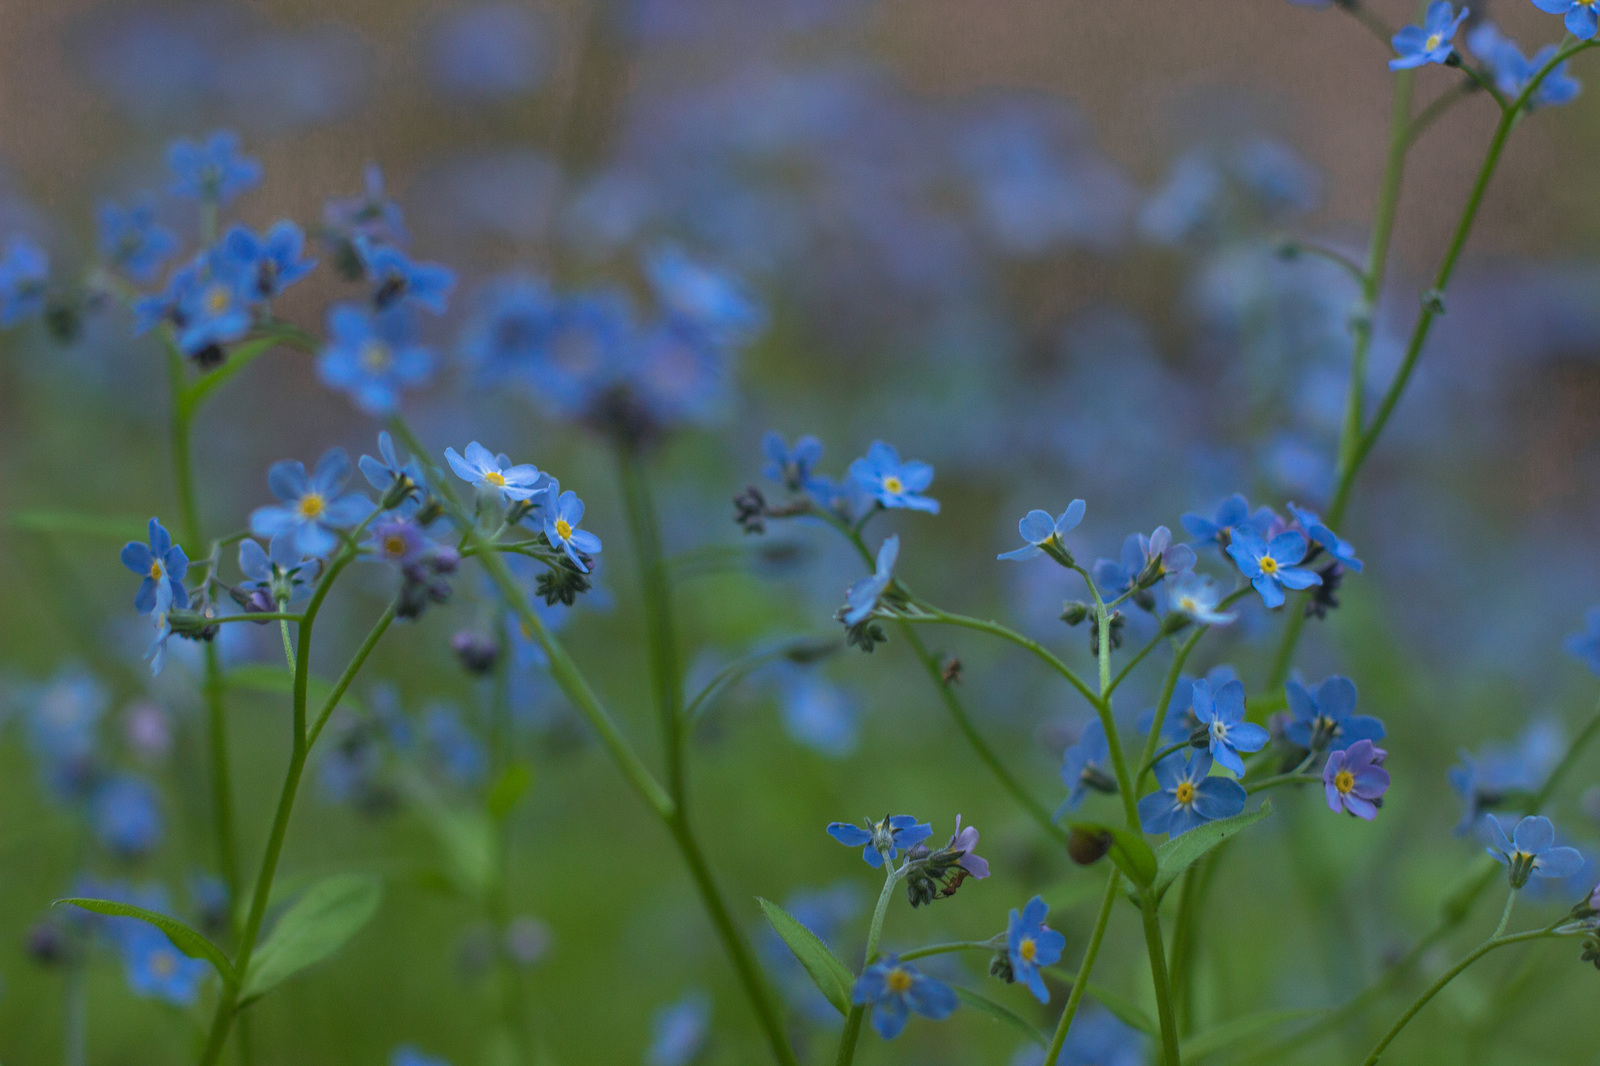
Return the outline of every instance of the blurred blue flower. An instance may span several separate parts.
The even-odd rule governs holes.
[[[762,448],[767,460],[762,476],[781,483],[793,492],[810,491],[815,480],[813,469],[823,456],[823,443],[813,435],[799,437],[791,451],[781,435],[771,430],[763,436]]]
[[[1510,840],[1495,815],[1486,815],[1483,824],[1490,836],[1491,844],[1487,849],[1489,855],[1508,868],[1512,887],[1520,890],[1532,875],[1544,878],[1565,878],[1583,866],[1583,857],[1575,848],[1555,845],[1554,827],[1548,818],[1540,816],[1523,817],[1516,825]]]
[[[931,824],[917,822],[913,815],[889,816],[880,822],[870,822],[864,827],[849,823],[835,822],[827,826],[827,833],[846,846],[863,846],[863,859],[874,868],[882,867],[884,860],[883,852],[887,852],[888,860],[895,860],[900,849],[909,849],[932,836]]]
[[[579,528],[585,511],[585,505],[572,490],[561,491],[558,479],[548,476],[541,506],[544,533],[551,546],[565,552],[568,558],[584,573],[590,571],[584,557],[601,553],[602,540],[595,534]]]
[[[1487,66],[1497,88],[1504,94],[1513,98],[1520,96],[1535,74],[1556,56],[1557,46],[1553,44],[1541,48],[1531,59],[1525,56],[1516,42],[1504,34],[1491,22],[1485,21],[1469,32],[1467,41],[1469,50]],[[1552,69],[1529,98],[1528,107],[1555,106],[1568,103],[1581,92],[1581,84],[1567,74],[1568,63],[1564,61]]]
[[[668,318],[638,333],[624,350],[625,354],[617,369],[646,413],[659,422],[670,425],[682,422],[706,423],[714,419],[730,388],[730,367],[726,348],[713,336],[684,318]]]
[[[521,275],[507,275],[489,281],[474,302],[474,309],[463,330],[459,345],[460,356],[486,384],[520,382],[531,388],[536,387],[529,374],[536,362],[544,357],[552,338],[557,310],[557,300],[544,281]]]
[[[1600,674],[1600,606],[1588,608],[1585,614],[1585,627],[1582,632],[1570,635],[1563,643],[1563,648],[1570,654],[1584,662],[1593,673]]]
[[[893,572],[899,553],[898,535],[892,535],[884,540],[877,553],[874,573],[853,583],[846,592],[846,607],[842,615],[843,622],[848,626],[855,626],[866,620],[876,609],[881,598],[893,581]]]
[[[145,200],[125,209],[112,202],[103,202],[97,209],[100,256],[108,266],[123,271],[136,282],[147,283],[154,281],[163,263],[178,250],[178,240],[172,232],[158,223],[154,205]]]
[[[298,547],[298,537],[291,533],[273,538],[265,551],[256,540],[246,539],[240,543],[239,566],[246,579],[239,587],[251,594],[247,611],[267,613],[278,610],[278,595],[284,595],[286,604],[294,604],[310,594],[304,565],[307,561]]]
[[[1225,594],[1221,585],[1211,577],[1190,571],[1180,575],[1173,583],[1168,593],[1169,608],[1201,625],[1225,625],[1234,621],[1237,616],[1235,612],[1217,610]]]
[[[513,97],[536,89],[546,76],[551,57],[550,32],[540,15],[528,7],[506,3],[484,3],[452,10],[433,22],[427,30],[429,77],[443,94],[458,98],[492,101]]]
[[[49,683],[17,688],[16,696],[33,759],[45,782],[58,797],[69,800],[79,798],[94,778],[94,765],[98,750],[98,726],[110,703],[110,694],[99,680],[80,666],[64,666]]]
[[[1229,681],[1214,690],[1207,680],[1197,680],[1192,686],[1192,706],[1198,722],[1208,730],[1208,750],[1215,761],[1241,777],[1245,772],[1241,753],[1253,753],[1264,748],[1269,738],[1267,730],[1260,725],[1245,721],[1246,709],[1244,687],[1239,680]]]
[[[316,267],[318,261],[304,256],[305,237],[299,226],[290,220],[280,220],[260,236],[244,225],[231,226],[221,242],[221,253],[229,262],[228,274],[239,278],[240,292],[246,300],[265,301],[278,296],[290,285],[304,278]]]
[[[345,303],[333,306],[328,313],[329,343],[318,356],[317,369],[322,382],[330,387],[349,392],[360,409],[371,415],[388,415],[398,410],[402,389],[425,385],[432,377],[434,356],[417,341],[416,323],[410,309],[397,303],[375,311],[362,304]]]
[[[149,853],[160,844],[164,833],[164,823],[155,789],[146,781],[130,775],[119,774],[108,778],[98,785],[89,800],[89,815],[91,827],[102,844],[122,858],[137,858]]]
[[[1313,571],[1297,566],[1305,556],[1307,548],[1305,536],[1293,531],[1277,534],[1270,543],[1242,530],[1236,530],[1227,550],[1245,577],[1249,579],[1267,607],[1276,608],[1285,602],[1284,588],[1302,589],[1321,584],[1321,576]]]
[[[390,1061],[390,1066],[452,1066],[447,1060],[422,1053],[419,1049],[411,1045],[402,1045],[395,1048],[391,1054]]]
[[[1209,752],[1197,748],[1171,753],[1157,762],[1153,769],[1160,790],[1139,799],[1138,812],[1142,827],[1147,833],[1177,836],[1208,822],[1237,815],[1243,810],[1247,798],[1244,788],[1234,779],[1209,775],[1213,760]]]
[[[376,521],[371,528],[371,535],[367,545],[379,561],[390,563],[403,569],[414,564],[429,554],[434,547],[417,524],[404,516],[390,515]]]
[[[452,447],[446,449],[446,458],[455,474],[481,491],[494,495],[507,502],[517,502],[531,499],[543,490],[546,478],[531,464],[512,465],[508,456],[503,453],[496,455],[475,440],[466,445],[465,458]]]
[[[1065,552],[1062,536],[1078,526],[1084,515],[1087,506],[1083,499],[1074,499],[1058,518],[1052,519],[1048,512],[1036,509],[1031,511],[1018,522],[1019,533],[1026,542],[1024,547],[999,554],[997,558],[1003,560],[1031,558],[1046,550],[1046,546],[1056,547]]]
[[[688,993],[676,1002],[657,1011],[651,1023],[652,1040],[645,1056],[646,1066],[687,1066],[698,1058],[704,1050],[709,1032],[711,1009],[710,997],[697,989]]]
[[[1312,542],[1319,546],[1348,570],[1359,573],[1364,565],[1355,555],[1354,546],[1338,537],[1330,528],[1325,525],[1316,513],[1290,503],[1287,508],[1304,530]]]
[[[128,927],[120,941],[128,984],[137,995],[159,999],[181,1006],[191,1006],[197,1001],[200,986],[212,972],[211,965],[204,959],[190,958],[178,950],[162,931],[142,921]]]
[[[284,460],[273,464],[268,471],[268,486],[282,505],[257,508],[249,517],[252,534],[269,540],[292,532],[302,557],[321,558],[339,544],[338,531],[358,525],[374,510],[372,502],[359,492],[342,493],[351,473],[349,459],[342,448],[334,448],[324,454],[309,478],[303,463],[297,460]]]
[[[1165,185],[1149,199],[1139,213],[1138,226],[1141,233],[1150,240],[1166,245],[1178,244],[1203,226],[1209,219],[1227,188],[1222,170],[1200,153],[1190,152],[1182,156],[1175,162]]]
[[[167,149],[167,162],[173,178],[170,192],[174,197],[211,201],[225,207],[240,194],[257,186],[261,182],[262,170],[259,161],[241,155],[238,136],[229,131],[216,131],[203,142],[181,139],[173,142]]]
[[[786,731],[793,739],[822,754],[834,758],[843,758],[853,753],[857,745],[857,725],[858,711],[849,697],[841,688],[814,674],[807,672],[783,685],[781,691],[781,712]]]
[[[1143,1066],[1147,1061],[1145,1035],[1098,1006],[1089,1003],[1075,1016],[1054,1066]],[[1023,1050],[1013,1060],[1011,1066],[1044,1066],[1044,1051],[1034,1047]],[[1306,0],[1290,0],[1301,4]]]
[[[45,285],[48,279],[49,263],[47,255],[31,239],[24,236],[13,236],[9,242],[4,257],[0,259],[0,326],[10,326],[42,312],[45,304]]]
[[[456,278],[454,271],[440,264],[414,263],[394,245],[378,244],[358,235],[351,241],[366,276],[375,286],[373,301],[380,309],[395,303],[414,304],[435,314],[443,314],[447,307],[448,295],[455,286]]]
[[[1199,542],[1225,549],[1231,541],[1234,529],[1243,529],[1259,537],[1264,535],[1276,519],[1270,508],[1263,507],[1251,514],[1247,499],[1241,494],[1234,494],[1218,504],[1210,517],[1194,512],[1183,514],[1180,521],[1185,530]]]
[[[586,414],[605,389],[612,385],[623,367],[634,337],[631,308],[625,295],[616,290],[600,289],[566,296],[559,301],[554,318],[527,371],[536,398],[557,417],[576,418]]]
[[[1464,751],[1460,753],[1461,763],[1448,771],[1449,784],[1463,802],[1463,816],[1456,829],[1458,835],[1468,832],[1480,824],[1479,816],[1483,810],[1511,800],[1517,794],[1531,794],[1539,790],[1566,750],[1566,737],[1559,723],[1547,720],[1530,723],[1515,746],[1487,745],[1475,755]]]
[[[151,517],[148,527],[148,543],[129,542],[123,548],[119,557],[126,568],[143,578],[134,600],[135,609],[141,613],[149,613],[155,606],[158,587],[163,584],[167,586],[172,603],[181,608],[188,606],[189,597],[183,581],[188,569],[188,560],[181,546],[174,544],[169,533],[156,517]]]
[[[449,780],[460,786],[472,786],[482,783],[488,772],[488,756],[482,742],[468,731],[456,711],[442,706],[429,709],[424,721],[424,732],[431,759],[440,772]]]
[[[399,205],[386,194],[382,170],[375,164],[369,164],[364,170],[364,192],[348,197],[329,198],[323,207],[323,222],[335,237],[353,243],[357,236],[373,244],[404,245],[410,240]]]
[[[1422,26],[1407,25],[1394,35],[1392,44],[1398,56],[1389,62],[1390,70],[1413,68],[1430,63],[1444,64],[1454,52],[1452,41],[1459,27],[1469,13],[1465,7],[1457,15],[1448,0],[1434,0],[1429,6]]]
[[[1065,945],[1065,936],[1043,924],[1049,907],[1037,894],[1028,902],[1020,913],[1014,909],[1009,914],[1007,934],[1007,953],[1014,978],[1023,982],[1039,1002],[1048,1004],[1049,994],[1038,968],[1056,964]]]
[[[1588,40],[1594,37],[1600,26],[1600,19],[1595,10],[1594,0],[1532,0],[1535,7],[1546,13],[1563,15],[1566,30],[1579,40]]]
[[[1353,743],[1345,749],[1330,752],[1322,773],[1326,804],[1336,813],[1343,811],[1368,821],[1375,820],[1379,803],[1390,784],[1390,774],[1381,766],[1388,753],[1372,745],[1372,741],[1363,739]]]
[[[850,477],[865,489],[885,508],[905,508],[938,514],[939,501],[920,495],[931,483],[935,472],[929,464],[917,461],[902,462],[895,448],[876,440],[864,458],[856,459],[850,466]]]
[[[732,276],[694,262],[677,247],[665,245],[644,257],[643,267],[661,307],[671,316],[688,322],[714,339],[733,341],[748,339],[765,325],[765,313],[757,300]]]
[[[956,994],[948,986],[899,961],[898,955],[890,954],[866,968],[856,980],[852,993],[852,1002],[858,1006],[872,1006],[872,1021],[874,1028],[883,1039],[893,1039],[903,1030],[911,1010],[934,1020],[941,1020],[953,1013],[959,1003]]]
[[[1299,746],[1313,750],[1344,750],[1359,740],[1378,741],[1385,736],[1385,727],[1376,717],[1354,714],[1357,698],[1357,688],[1349,678],[1333,674],[1319,683],[1313,695],[1296,676],[1285,684],[1286,702],[1292,718],[1285,729],[1286,738]]]
[[[391,435],[386,431],[380,431],[378,438],[379,458],[363,454],[358,461],[358,467],[371,486],[385,498],[398,483],[402,486],[419,487],[426,483],[419,464],[414,457],[403,464],[399,461]]]
[[[1064,751],[1060,774],[1069,793],[1054,815],[1057,820],[1067,813],[1077,808],[1090,788],[1105,792],[1114,791],[1116,784],[1108,772],[1110,760],[1108,739],[1099,718],[1094,718],[1085,723],[1077,742]]]

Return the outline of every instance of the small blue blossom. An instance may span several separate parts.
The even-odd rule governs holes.
[[[145,201],[124,209],[114,203],[106,202],[98,206],[99,252],[107,266],[123,271],[136,282],[147,283],[154,281],[163,263],[178,250],[178,240],[172,232],[158,223],[154,206]]]
[[[824,449],[820,440],[814,436],[806,435],[799,438],[791,451],[781,434],[769,431],[763,438],[762,448],[768,462],[763,471],[763,476],[781,483],[792,492],[810,491],[815,482],[814,467],[821,459]]]
[[[1107,1011],[1086,1004],[1073,1019],[1055,1066],[1144,1066],[1147,1062],[1147,1039],[1144,1034],[1125,1023]],[[1033,1048],[1030,1054],[1018,1057],[1011,1066],[1043,1066],[1043,1052]]]
[[[1264,536],[1276,518],[1270,508],[1259,508],[1252,516],[1247,499],[1242,494],[1235,494],[1220,502],[1210,517],[1194,512],[1181,515],[1181,523],[1186,531],[1200,543],[1212,545],[1224,550],[1228,546],[1236,529],[1242,529],[1258,536]]]
[[[1390,775],[1382,766],[1388,752],[1374,746],[1370,740],[1358,740],[1344,750],[1330,752],[1322,773],[1325,790],[1325,802],[1334,813],[1344,812],[1371,822],[1375,820],[1382,796],[1390,786]]]
[[[1179,575],[1168,591],[1168,601],[1171,609],[1202,625],[1223,625],[1234,622],[1237,613],[1218,610],[1219,605],[1224,596],[1222,586],[1211,577],[1190,571]]]
[[[1398,56],[1389,62],[1390,70],[1414,68],[1430,63],[1445,64],[1454,52],[1452,41],[1459,27],[1469,14],[1465,6],[1457,15],[1448,0],[1435,0],[1429,6],[1422,26],[1407,25],[1394,35],[1392,44]]]
[[[953,1013],[959,1003],[955,992],[941,982],[920,972],[908,964],[901,964],[897,955],[890,954],[865,969],[855,983],[851,1001],[858,1006],[872,1006],[872,1025],[883,1039],[893,1039],[902,1031],[912,1010],[933,1020],[941,1020]]]
[[[89,818],[92,829],[103,845],[120,857],[131,859],[146,855],[160,844],[165,829],[157,795],[153,787],[144,780],[128,775],[115,775],[100,783],[89,799]]]
[[[18,236],[12,238],[0,263],[0,326],[10,326],[42,312],[45,305],[45,288],[49,273],[49,261],[46,253],[27,237]]]
[[[162,931],[142,921],[127,926],[120,940],[127,981],[131,989],[139,996],[159,999],[181,1006],[191,1006],[197,1001],[200,986],[211,972],[211,965],[204,959],[190,958],[178,950]]]
[[[329,231],[342,240],[352,241],[358,236],[377,244],[403,245],[409,240],[400,207],[386,194],[381,167],[370,163],[364,170],[364,192],[350,197],[331,198],[324,204],[323,219]]]
[[[404,512],[408,510],[406,504],[415,505],[415,494],[425,482],[419,465],[414,458],[403,464],[399,462],[391,435],[386,431],[380,431],[378,438],[379,458],[363,454],[358,461],[358,467],[371,486],[381,494],[381,498],[393,508],[394,504],[389,498],[392,490],[403,496],[398,507]]]
[[[1293,743],[1314,751],[1328,750],[1342,751],[1361,739],[1375,742],[1385,737],[1385,729],[1379,718],[1354,714],[1357,698],[1357,688],[1349,678],[1333,674],[1318,684],[1313,695],[1296,676],[1285,684],[1287,704],[1292,717],[1285,729],[1285,737]]]
[[[644,270],[654,289],[658,302],[671,316],[686,320],[718,340],[737,340],[750,337],[764,325],[765,315],[759,303],[731,276],[693,262],[676,247],[661,248],[645,258]]]
[[[452,1066],[447,1060],[425,1054],[412,1045],[402,1045],[395,1048],[391,1054],[390,1061],[390,1066]]]
[[[1540,789],[1567,749],[1567,737],[1558,722],[1546,720],[1530,723],[1514,746],[1488,744],[1476,754],[1460,752],[1461,763],[1448,770],[1448,782],[1463,802],[1463,816],[1456,828],[1457,835],[1468,833],[1478,825],[1484,809],[1511,801],[1519,794],[1531,795]]]
[[[1315,572],[1298,566],[1306,554],[1307,544],[1304,535],[1293,531],[1282,532],[1266,543],[1256,535],[1237,529],[1227,551],[1269,608],[1280,607],[1285,601],[1284,588],[1299,590],[1322,584],[1322,577]]]
[[[125,567],[143,578],[134,600],[135,609],[141,613],[148,613],[155,607],[158,587],[163,584],[167,585],[170,602],[180,608],[188,607],[189,597],[182,580],[187,572],[188,560],[181,546],[174,544],[169,533],[156,518],[151,517],[148,527],[148,543],[130,542],[122,549],[120,557]]]
[[[617,364],[619,383],[624,384],[643,412],[659,423],[670,425],[687,422],[708,423],[715,419],[728,392],[731,368],[725,347],[712,335],[686,320],[668,318],[638,333],[623,351],[623,358]]]
[[[260,236],[244,225],[232,226],[221,242],[222,253],[231,264],[230,273],[238,272],[242,296],[250,301],[266,301],[281,294],[288,286],[306,277],[317,266],[317,260],[304,257],[305,237],[299,226],[288,220],[280,220]]]
[[[163,295],[142,301],[135,307],[143,329],[164,317],[176,328],[178,347],[191,357],[244,337],[254,325],[252,298],[246,288],[249,279],[246,270],[219,245],[202,254],[184,268],[174,272]]]
[[[489,766],[487,753],[481,741],[467,730],[454,710],[442,706],[429,709],[424,721],[424,730],[430,757],[434,764],[445,777],[457,785],[470,786],[479,784],[487,777]]]
[[[1158,761],[1153,769],[1160,789],[1140,799],[1137,809],[1144,832],[1175,837],[1208,822],[1237,815],[1243,810],[1247,796],[1243,787],[1234,779],[1209,775],[1213,760],[1209,752],[1197,749],[1175,752]]]
[[[1026,543],[1023,547],[999,554],[997,558],[1001,560],[1028,559],[1054,548],[1065,554],[1066,550],[1062,538],[1081,523],[1086,510],[1086,502],[1075,498],[1058,518],[1052,519],[1047,511],[1036,509],[1031,511],[1020,520],[1018,527],[1019,533]]]
[[[149,662],[152,676],[158,676],[163,670],[166,658],[167,643],[173,632],[168,615],[172,607],[172,597],[169,587],[165,585],[157,585],[155,603],[148,617],[155,631],[151,642],[142,657],[143,661]]]
[[[1107,770],[1110,765],[1109,742],[1101,722],[1095,717],[1085,724],[1077,742],[1064,750],[1060,774],[1069,794],[1054,815],[1057,820],[1078,807],[1089,789],[1106,792],[1115,791],[1116,782]]]
[[[847,694],[837,686],[810,672],[789,680],[781,687],[780,704],[785,729],[792,738],[821,754],[834,758],[843,758],[853,753],[857,745],[857,709]]]
[[[1144,566],[1145,558],[1141,543],[1141,534],[1128,534],[1123,543],[1118,561],[1098,559],[1091,570],[1095,584],[1103,599],[1108,603],[1126,593],[1136,591],[1138,577]]]
[[[842,615],[843,622],[848,626],[855,626],[866,620],[876,610],[880,600],[893,581],[893,572],[899,553],[898,534],[885,539],[877,553],[874,573],[853,583],[846,592],[846,607]]]
[[[1324,550],[1346,570],[1361,572],[1364,564],[1356,557],[1354,546],[1338,537],[1330,528],[1325,525],[1317,514],[1291,503],[1288,509],[1304,530],[1309,539]]]
[[[492,280],[475,298],[473,311],[465,326],[458,346],[461,357],[475,372],[483,384],[490,385],[513,381],[537,391],[534,368],[544,355],[555,331],[558,300],[544,281],[520,275],[509,275]]]
[[[1486,852],[1508,869],[1513,889],[1521,889],[1532,875],[1544,878],[1564,878],[1576,872],[1584,863],[1581,853],[1572,847],[1556,846],[1554,828],[1549,819],[1539,816],[1524,817],[1517,824],[1509,841],[1498,819],[1486,814],[1483,824],[1492,842]]]
[[[1188,740],[1200,727],[1200,723],[1193,710],[1193,686],[1196,678],[1181,673],[1168,704],[1167,711],[1163,718],[1160,740],[1169,745]],[[1222,664],[1207,671],[1205,678],[1214,691],[1238,679],[1236,671],[1230,665]],[[1148,708],[1141,712],[1136,721],[1139,730],[1147,735],[1154,723],[1157,708]]]
[[[391,515],[375,521],[367,546],[380,561],[391,563],[403,569],[412,566],[427,556],[435,548],[417,524],[404,516]]]
[[[1483,22],[1468,34],[1468,47],[1487,67],[1498,89],[1506,96],[1514,98],[1520,96],[1535,74],[1554,58],[1558,46],[1553,44],[1541,48],[1531,59],[1525,56],[1515,41],[1501,33],[1493,23]],[[1567,73],[1568,63],[1563,61],[1552,69],[1528,99],[1528,108],[1566,104],[1581,93],[1581,84]]]
[[[1566,30],[1579,40],[1591,40],[1600,28],[1600,18],[1595,11],[1595,0],[1532,0],[1535,7],[1546,13],[1563,15]]]
[[[827,833],[846,846],[863,846],[863,859],[874,868],[882,867],[885,851],[890,861],[897,858],[899,850],[910,848],[932,836],[931,824],[917,822],[914,816],[901,815],[888,817],[878,822],[868,822],[866,827],[841,822],[829,823]]]
[[[446,459],[457,476],[472,484],[481,491],[499,496],[506,502],[527,501],[543,490],[545,478],[532,464],[512,465],[508,456],[503,453],[496,455],[475,440],[467,445],[464,457],[452,448],[446,448]]]
[[[1052,965],[1058,961],[1065,945],[1065,936],[1043,924],[1049,907],[1041,897],[1035,895],[1020,913],[1014,909],[1010,911],[1007,932],[1007,953],[1014,978],[1023,982],[1040,1003],[1048,1003],[1050,996],[1038,968]]]
[[[657,1011],[651,1023],[652,1039],[645,1056],[646,1066],[687,1066],[698,1058],[704,1050],[709,1030],[711,1003],[709,996],[700,991],[692,991],[674,1003]]]
[[[595,534],[579,528],[586,508],[581,499],[571,490],[561,491],[558,479],[550,477],[544,490],[541,511],[545,536],[552,547],[564,551],[570,560],[584,573],[590,571],[584,557],[601,553],[602,540]]]
[[[1170,529],[1160,525],[1147,537],[1142,534],[1130,534],[1123,542],[1119,562],[1102,559],[1097,561],[1093,569],[1095,583],[1103,598],[1110,601],[1130,592],[1139,592],[1141,604],[1149,594],[1144,592],[1168,576],[1190,571],[1197,561],[1193,549],[1186,544],[1172,544]]]
[[[374,303],[380,308],[399,302],[415,304],[435,314],[442,314],[446,311],[448,295],[454,287],[456,279],[455,272],[439,264],[414,263],[395,246],[373,243],[359,236],[353,243],[367,277],[375,286]]]
[[[110,703],[110,695],[102,683],[80,666],[69,666],[61,669],[49,683],[20,689],[17,694],[30,753],[43,779],[55,795],[64,800],[78,800],[96,777],[95,766],[99,747],[98,726]]]
[[[293,604],[309,595],[305,571],[307,561],[299,549],[297,536],[291,532],[274,537],[265,551],[255,539],[241,541],[238,560],[240,569],[247,579],[239,587],[249,594],[246,609],[253,612],[268,613],[278,610],[279,602]]]
[[[445,95],[471,100],[502,100],[536,89],[550,67],[553,33],[535,11],[516,3],[480,3],[451,10],[428,28],[429,76]]]
[[[362,410],[371,415],[390,415],[398,409],[402,389],[423,385],[431,378],[435,359],[430,351],[417,342],[415,319],[405,307],[397,305],[374,311],[363,305],[339,304],[328,310],[329,342],[318,357],[317,371],[325,385],[349,392]]]
[[[1196,718],[1207,731],[1209,752],[1215,761],[1241,777],[1245,772],[1241,753],[1254,753],[1264,748],[1269,738],[1268,731],[1260,725],[1245,721],[1246,708],[1244,688],[1239,680],[1230,681],[1214,690],[1208,681],[1200,680],[1193,683],[1192,704]]]
[[[351,472],[349,460],[343,449],[335,448],[325,453],[309,478],[303,463],[297,460],[284,460],[273,464],[268,471],[268,485],[281,505],[260,507],[249,516],[251,533],[269,540],[291,532],[295,535],[297,548],[304,557],[321,558],[339,543],[338,531],[358,525],[374,510],[372,502],[358,492],[342,493]]]
[[[1600,674],[1600,605],[1588,609],[1585,614],[1585,627],[1583,631],[1567,637],[1563,643],[1563,648],[1570,654],[1584,662],[1593,673]]]
[[[167,162],[174,178],[170,191],[174,197],[211,201],[225,207],[241,193],[253,188],[261,182],[262,168],[258,161],[240,154],[238,137],[230,131],[214,132],[204,143],[180,139],[170,145],[167,152]]]
[[[934,472],[930,465],[918,461],[902,462],[895,448],[876,440],[871,446],[866,457],[855,460],[850,467],[850,477],[866,489],[881,506],[888,508],[904,508],[933,513],[940,511],[938,501],[920,494],[932,483]]]

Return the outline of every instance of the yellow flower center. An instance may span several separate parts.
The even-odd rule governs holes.
[[[1262,573],[1270,576],[1276,573],[1279,568],[1279,564],[1277,560],[1269,555],[1263,555],[1259,561],[1259,567]]]
[[[1185,613],[1192,614],[1196,612],[1197,606],[1196,602],[1193,597],[1185,596],[1179,598],[1179,610]]]
[[[1037,946],[1036,941],[1032,938],[1024,938],[1019,942],[1018,949],[1018,953],[1025,962],[1033,962],[1037,954]]]
[[[315,519],[324,512],[326,504],[322,494],[310,492],[301,497],[298,503],[298,509],[303,518],[310,519]]]
[[[360,352],[360,361],[364,369],[371,373],[380,373],[388,369],[392,362],[392,354],[388,345],[376,340],[370,340],[363,345]]]
[[[149,577],[153,580],[159,581],[163,575],[163,569],[161,561],[157,560],[152,563],[149,573]]]
[[[556,520],[554,524],[556,532],[559,538],[564,541],[570,539],[573,532],[573,527],[564,517]]]
[[[497,471],[489,471],[484,474],[484,478],[487,483],[501,489],[507,484],[505,476]]]
[[[912,986],[912,977],[907,971],[901,968],[896,968],[891,970],[887,976],[887,984],[890,991],[894,993],[904,993]]]
[[[883,479],[883,486],[886,491],[892,494],[899,494],[903,492],[904,486],[900,478],[891,475]]]
[[[1340,770],[1336,775],[1334,781],[1335,788],[1341,794],[1349,794],[1353,789],[1355,782],[1353,774],[1347,770]]]
[[[407,546],[405,538],[398,534],[392,534],[384,539],[383,544],[384,550],[388,555],[399,556],[404,554]]]
[[[219,314],[228,309],[232,301],[232,293],[230,288],[226,285],[219,283],[209,287],[204,298],[204,303],[208,311],[212,314]]]
[[[158,951],[151,956],[149,963],[150,970],[157,978],[166,978],[171,976],[176,972],[177,963],[171,952],[165,951]]]
[[[1431,51],[1438,48],[1442,42],[1442,36],[1439,34],[1432,34],[1424,41],[1424,51]]]
[[[1195,795],[1195,788],[1193,784],[1187,781],[1179,783],[1175,791],[1175,798],[1180,805],[1188,806],[1193,802]]]

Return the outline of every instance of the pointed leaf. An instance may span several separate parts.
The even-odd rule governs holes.
[[[1047,1036],[1037,1027],[1009,1008],[980,994],[959,986],[951,986],[962,1004],[987,1015],[993,1019],[1006,1025],[1040,1047],[1047,1047],[1049,1042]]]
[[[1300,1008],[1260,1012],[1222,1023],[1183,1041],[1180,1048],[1182,1061],[1186,1063],[1214,1053],[1282,1023],[1322,1013],[1318,1008]]]
[[[1119,869],[1139,888],[1148,888],[1157,877],[1158,865],[1155,854],[1141,835],[1128,829],[1101,823],[1073,822],[1069,827],[1091,833],[1108,833],[1112,838],[1110,856]]]
[[[1169,840],[1158,847],[1155,853],[1159,868],[1154,884],[1154,891],[1159,894],[1164,892],[1187,867],[1220,844],[1271,813],[1272,807],[1269,799],[1258,810],[1207,823]]]
[[[283,338],[276,334],[244,341],[230,349],[226,361],[216,368],[194,379],[188,386],[180,401],[186,415],[199,408],[211,393],[229,380],[262,354],[281,343]]]
[[[489,815],[497,821],[504,819],[511,811],[520,798],[526,793],[533,783],[533,772],[525,762],[511,762],[504,770],[490,788],[486,801]]]
[[[313,885],[283,914],[253,957],[241,991],[241,1003],[251,1002],[300,971],[334,954],[374,916],[382,898],[382,881],[367,875],[343,874],[329,877]]]
[[[763,898],[758,898],[758,902],[770,924],[800,962],[824,996],[844,1016],[851,1010],[851,993],[855,978],[851,972],[831,951],[823,941],[781,907]]]
[[[78,897],[69,897],[54,901],[54,905],[70,904],[103,915],[134,918],[145,922],[162,931],[179,951],[188,956],[210,962],[226,982],[231,982],[234,977],[232,965],[221,949],[201,933],[175,918],[136,906],[112,900]]]
[[[499,843],[494,825],[487,812],[474,808],[466,808],[447,799],[421,774],[411,773],[402,777],[401,783],[415,810],[420,814],[439,842],[445,854],[447,874],[456,891],[467,898],[484,899],[495,881],[499,865]]]

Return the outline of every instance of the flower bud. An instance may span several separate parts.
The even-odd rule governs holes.
[[[1067,846],[1069,856],[1075,864],[1086,866],[1092,865],[1104,857],[1110,850],[1113,840],[1112,833],[1102,830],[1098,831],[1076,826],[1070,830]]]
[[[463,630],[456,633],[451,639],[451,647],[462,666],[467,672],[480,675],[489,673],[493,669],[500,650],[494,639],[488,635],[474,632],[470,630]]]

